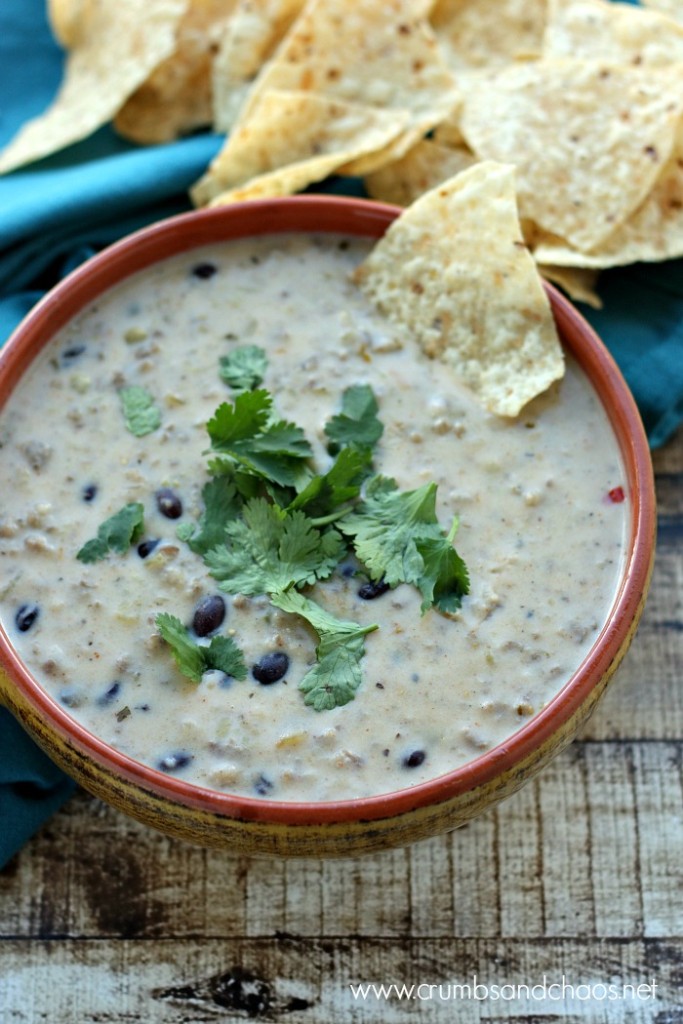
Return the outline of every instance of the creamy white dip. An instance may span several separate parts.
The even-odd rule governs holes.
[[[440,775],[505,740],[559,691],[590,649],[614,597],[622,569],[628,505],[609,498],[626,481],[616,441],[600,402],[572,359],[563,381],[510,422],[485,413],[444,365],[429,360],[374,312],[348,277],[370,243],[329,237],[276,236],[211,247],[172,259],[122,283],[62,330],[27,373],[0,417],[0,618],[12,642],[41,685],[91,732],[136,759],[203,786],[276,800],[331,800],[389,792]],[[206,473],[207,421],[232,392],[218,375],[219,357],[244,343],[263,346],[270,359],[264,385],[274,393],[278,414],[303,426],[322,468],[329,464],[322,427],[339,409],[345,387],[371,383],[385,430],[375,453],[375,468],[408,490],[436,481],[440,523],[461,517],[455,545],[470,569],[471,593],[452,617],[431,610],[421,617],[419,591],[405,584],[370,601],[357,596],[362,579],[339,572],[311,594],[335,616],[381,627],[366,637],[362,684],[351,704],[320,713],[305,705],[297,684],[315,659],[316,636],[302,620],[274,609],[268,599],[223,595],[228,610],[220,632],[235,637],[250,667],[271,651],[284,651],[290,659],[286,677],[270,685],[208,673],[196,685],[180,674],[154,623],[159,612],[170,612],[189,625],[199,600],[220,591],[200,558],[175,536],[177,525],[200,516]],[[86,566],[75,555],[103,521],[131,501],[145,505],[145,540],[160,541],[144,558],[136,547]],[[125,428],[118,391],[129,384],[147,387],[162,411],[161,427],[138,439]],[[163,516],[154,495],[169,487],[182,503],[180,519]]]

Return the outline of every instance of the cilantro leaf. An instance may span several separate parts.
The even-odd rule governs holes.
[[[368,486],[364,500],[352,514],[344,520],[343,532],[354,536],[356,552],[360,561],[364,563],[374,580],[383,576],[391,588],[402,582],[417,584],[424,564],[415,543],[416,535],[422,530],[423,535],[439,537],[440,533],[435,512],[436,484],[428,484],[416,491],[400,492],[394,481],[381,477],[374,477]],[[429,528],[436,524],[436,532]]]
[[[163,639],[168,643],[179,670],[188,678],[195,682],[200,682],[204,672],[215,669],[240,680],[247,677],[247,669],[242,652],[231,638],[223,636],[214,636],[209,645],[201,645],[194,642],[188,630],[177,617],[167,613],[160,613],[156,618],[156,624]]]
[[[455,518],[452,530],[448,537],[430,538],[418,541],[417,546],[425,564],[418,585],[424,599],[420,609],[424,613],[433,605],[443,612],[455,612],[461,605],[463,596],[469,592],[469,574],[465,564],[452,545],[453,536],[458,525]]]
[[[457,521],[447,538],[439,525],[436,515],[436,483],[430,483],[416,490],[401,492],[393,480],[378,475],[369,482],[364,501],[339,525],[342,532],[353,537],[357,557],[364,563],[373,579],[383,578],[391,587],[403,582],[415,585],[423,595],[422,613],[435,604],[443,611],[455,610],[461,597],[469,591],[469,580],[465,565],[452,547]]]
[[[154,402],[153,396],[146,388],[138,386],[123,387],[118,392],[123,412],[128,430],[138,438],[156,430],[161,425],[161,414]]]
[[[220,544],[225,538],[225,528],[227,523],[239,515],[242,504],[234,481],[230,476],[223,475],[214,478],[205,485],[202,491],[204,509],[197,524],[187,522],[179,525],[176,532],[179,539],[185,541],[193,552],[201,555]]]
[[[370,470],[371,454],[368,448],[347,447],[340,451],[332,467],[324,474],[314,476],[291,503],[289,509],[305,509],[307,514],[312,517],[326,516],[339,506],[357,497],[360,493],[362,483]]]
[[[144,506],[139,503],[130,503],[122,508],[99,526],[96,537],[88,541],[77,553],[76,558],[85,563],[90,563],[103,559],[111,551],[123,554],[142,532],[144,519]]]
[[[212,449],[217,452],[231,453],[233,445],[239,441],[248,440],[261,432],[265,427],[271,412],[272,400],[269,392],[264,389],[238,395],[233,403],[225,402],[221,404],[206,425],[212,444]]]
[[[369,385],[355,385],[346,389],[343,394],[341,412],[330,419],[323,429],[332,443],[333,451],[347,445],[355,445],[361,447],[372,447],[382,435],[384,427],[377,417],[378,405],[372,389]]]
[[[272,595],[271,600],[280,609],[304,617],[318,634],[319,642],[316,648],[317,663],[308,671],[299,684],[299,688],[305,695],[304,703],[318,711],[329,710],[352,701],[362,680],[361,660],[365,653],[364,636],[377,629],[377,625],[363,626],[350,621],[337,619],[321,607],[292,588],[284,592]]]
[[[252,390],[256,388],[262,383],[267,367],[268,361],[265,351],[257,345],[244,345],[233,349],[229,355],[220,358],[220,377],[235,390]]]
[[[223,402],[207,425],[213,451],[228,456],[237,462],[242,470],[284,487],[296,485],[305,467],[305,461],[312,454],[312,450],[301,429],[294,424],[283,421],[269,422],[273,398],[264,388],[236,395],[233,405]]]
[[[242,518],[229,522],[225,530],[227,537],[226,543],[206,552],[205,561],[213,576],[221,582],[221,589],[231,593],[241,593],[252,596],[280,591],[292,585],[311,584],[317,580],[326,578],[333,572],[345,549],[343,540],[336,530],[319,531],[301,511],[288,512],[262,498],[251,499],[245,506]]]
[[[206,669],[211,669],[221,671],[227,675],[239,680],[245,679],[248,672],[242,651],[231,637],[219,635],[212,638],[208,646],[200,646],[206,665]]]

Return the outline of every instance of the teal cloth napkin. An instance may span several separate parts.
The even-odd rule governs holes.
[[[189,208],[187,191],[220,147],[221,139],[207,132],[170,145],[142,148],[129,145],[107,126],[88,139],[59,154],[0,179],[0,344],[44,291],[90,255],[138,227]],[[600,282],[604,310],[582,309],[617,359],[638,402],[652,447],[662,444],[683,419],[683,259],[660,265],[642,265],[606,272]],[[42,111],[54,95],[62,75],[62,53],[51,37],[45,14],[45,0],[14,0],[0,4],[0,147],[5,145],[24,121]],[[7,711],[0,708],[0,869],[72,792],[74,785],[32,743]],[[338,180],[324,184],[325,191],[359,192],[357,181]]]

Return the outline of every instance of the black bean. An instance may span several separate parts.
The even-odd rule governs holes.
[[[59,694],[59,699],[66,707],[73,708],[78,708],[86,703],[86,697],[83,691],[75,687],[69,687],[62,690]]]
[[[61,360],[63,364],[69,365],[75,361],[86,349],[86,344],[79,344],[70,347],[62,351],[61,356]]]
[[[137,554],[143,559],[147,558],[155,549],[161,541],[158,537],[153,539],[147,539],[141,542],[137,547]]]
[[[158,762],[157,766],[160,770],[168,772],[176,771],[185,767],[193,760],[193,755],[183,751],[179,751],[167,755]]]
[[[426,752],[418,748],[407,755],[403,759],[403,766],[409,768],[416,768],[423,764],[426,758]]]
[[[121,682],[117,680],[112,683],[108,688],[97,700],[98,706],[102,707],[111,704],[118,696],[121,690]]]
[[[170,519],[177,519],[183,514],[183,508],[181,500],[175,492],[169,488],[161,488],[156,493],[157,506],[162,515]]]
[[[289,667],[289,659],[286,653],[279,651],[266,653],[256,664],[252,665],[252,674],[257,681],[265,685],[271,684],[281,679],[286,673]]]
[[[192,268],[192,274],[196,277],[203,280],[209,279],[215,275],[217,271],[217,268],[215,264],[208,262],[203,262],[196,265]]]
[[[26,632],[32,627],[40,613],[40,609],[36,603],[21,605],[15,616],[15,623],[20,632]]]
[[[269,791],[273,789],[273,782],[261,773],[254,783],[255,792],[259,795],[267,795]]]
[[[226,612],[225,600],[219,595],[207,595],[199,601],[195,609],[192,626],[197,636],[204,637],[218,629],[222,624],[225,618]]]
[[[365,600],[372,600],[380,596],[388,591],[391,587],[382,579],[375,581],[368,581],[360,586],[358,592],[358,596]]]
[[[96,496],[98,491],[97,485],[91,483],[86,485],[82,489],[82,497],[85,502],[92,502]]]

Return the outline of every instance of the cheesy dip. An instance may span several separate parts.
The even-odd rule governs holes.
[[[272,800],[326,801],[386,793],[441,775],[507,739],[563,688],[596,639],[619,584],[629,523],[621,454],[604,409],[581,369],[569,358],[565,377],[510,421],[484,411],[445,364],[425,357],[408,334],[389,325],[350,281],[370,242],[323,235],[277,235],[215,245],[173,257],[125,280],[62,329],[27,372],[0,415],[0,619],[12,643],[43,689],[89,731],[138,761],[205,787]],[[436,485],[436,514],[469,572],[469,590],[442,611],[410,583],[389,586],[357,558],[347,536],[329,576],[293,591],[340,622],[357,624],[362,643],[357,687],[346,702],[318,709],[299,687],[315,663],[320,636],[305,617],[277,606],[267,594],[234,593],[192,542],[201,532],[212,466],[207,425],[221,405],[267,390],[277,420],[298,425],[310,444],[308,477],[328,471],[336,455],[326,425],[343,411],[345,396],[372,398],[382,434],[373,442],[370,473],[408,492]],[[242,653],[243,673],[206,661],[194,680],[182,671],[159,625],[171,618],[183,626],[188,657],[222,637]],[[128,507],[140,512],[126,541],[108,548],[103,526]],[[249,356],[261,371],[242,386],[233,372]],[[105,547],[90,560],[77,556],[91,543]],[[278,485],[268,484],[269,501],[278,499]]]

